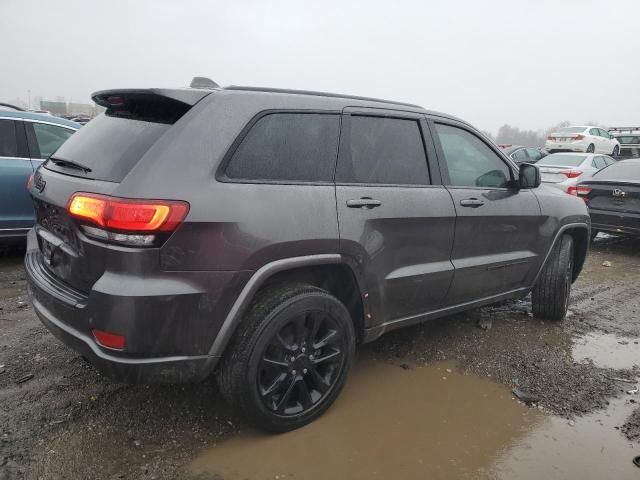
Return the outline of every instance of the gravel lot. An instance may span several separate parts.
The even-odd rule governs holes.
[[[59,342],[39,323],[27,301],[20,251],[13,251],[0,258],[0,478],[56,479],[61,478],[185,478],[190,461],[205,447],[247,427],[219,398],[213,380],[199,385],[169,386],[134,386],[117,384],[101,377],[93,368]],[[596,239],[584,272],[574,287],[569,318],[558,324],[533,319],[528,299],[489,307],[390,333],[366,349],[370,355],[404,369],[446,360],[454,363],[463,374],[488,377],[515,390],[522,400],[550,414],[571,419],[608,406],[612,398],[624,399],[626,403],[640,401],[640,396],[625,393],[637,384],[640,329],[640,242],[609,237]],[[619,429],[629,440],[640,443],[640,409]],[[576,339],[584,339],[578,359]]]

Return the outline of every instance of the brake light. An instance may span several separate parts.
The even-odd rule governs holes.
[[[77,218],[94,223],[99,226],[114,230],[139,232],[160,231],[173,231],[185,218],[189,208],[186,202],[179,201],[123,199],[94,194],[76,193],[72,197],[69,203],[68,210],[71,215]]]
[[[125,346],[125,336],[119,335],[109,332],[93,329],[92,333],[97,343],[102,346],[107,348],[119,350],[123,350]]]
[[[576,140],[582,140],[586,137],[584,135],[580,134],[579,134],[573,139]]]
[[[34,181],[34,176],[32,173],[28,179],[26,187],[27,190],[30,190],[33,185]]]
[[[578,196],[582,198],[585,203],[588,203],[589,198],[586,198],[592,190],[591,188],[582,186],[571,186],[567,188],[567,193],[574,196]]]
[[[583,172],[576,170],[565,170],[558,173],[564,174],[568,178],[576,178],[580,176]]]

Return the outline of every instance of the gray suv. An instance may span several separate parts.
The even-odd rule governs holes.
[[[372,341],[388,331],[487,304],[532,294],[534,315],[560,321],[566,313],[571,285],[581,270],[588,249],[590,224],[585,202],[552,188],[541,187],[539,170],[531,164],[517,166],[479,132],[461,120],[410,104],[313,92],[238,87],[101,91],[92,98],[108,110],[77,132],[36,171],[30,188],[38,223],[29,233],[25,265],[35,312],[51,332],[109,376],[126,381],[198,381],[214,373],[224,396],[259,427],[276,433],[300,427],[321,415],[341,392],[358,344]]]

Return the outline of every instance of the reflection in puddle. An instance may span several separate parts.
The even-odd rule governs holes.
[[[479,469],[545,418],[539,412],[524,407],[513,401],[509,390],[486,379],[449,372],[444,364],[407,370],[371,359],[363,353],[352,373],[344,391],[331,409],[316,422],[302,429],[283,435],[268,435],[255,432],[242,433],[209,450],[193,463],[193,473],[207,472],[220,475],[226,479],[269,479],[278,478],[319,479],[337,478],[354,479],[390,478],[407,479],[476,477]]]
[[[620,337],[616,335],[593,332],[575,340],[573,348],[573,357],[575,361],[580,362],[591,359],[595,365],[602,367],[620,369],[633,367],[635,365],[640,365],[640,339],[636,338],[632,338]]]
[[[575,420],[575,426],[569,426],[567,420],[557,417],[549,417],[523,438],[516,441],[512,448],[502,453],[496,462],[486,472],[488,478],[527,480],[548,479],[614,479],[619,480],[640,478],[638,468],[632,464],[632,459],[639,454],[639,446],[625,440],[616,428],[622,425],[626,418],[637,404],[628,403],[628,399],[622,398],[614,401],[608,409]]]

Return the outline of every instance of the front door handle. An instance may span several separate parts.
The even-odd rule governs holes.
[[[485,204],[484,203],[483,201],[476,198],[468,198],[470,199],[465,199],[460,201],[460,205],[466,207],[476,208],[481,206]]]
[[[359,199],[355,199],[347,200],[346,205],[350,208],[364,208],[371,209],[379,206],[383,203],[381,201],[367,197],[363,197]]]

